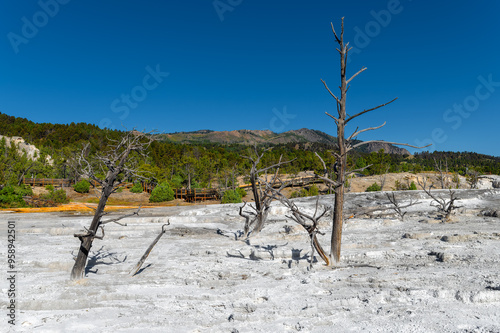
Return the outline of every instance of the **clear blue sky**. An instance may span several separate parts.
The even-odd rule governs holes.
[[[500,2],[493,0],[473,1],[334,1],[188,0],[168,1],[21,0],[0,3],[0,112],[41,122],[85,122],[115,128],[125,127],[170,132],[200,130],[269,129],[279,132],[306,127],[336,135],[335,123],[323,113],[336,111],[334,102],[321,83],[323,78],[335,92],[339,83],[339,58],[330,27],[331,21],[339,32],[341,17],[345,16],[345,37],[354,48],[348,70],[351,75],[365,65],[367,70],[351,82],[348,99],[348,113],[352,114],[398,97],[394,104],[361,117],[347,131],[388,123],[383,129],[362,134],[360,140],[379,139],[415,144],[433,142],[430,150],[471,151],[500,156],[500,19]]]

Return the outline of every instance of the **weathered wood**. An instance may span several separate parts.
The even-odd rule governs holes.
[[[142,266],[149,255],[153,248],[158,242],[162,236],[166,231],[164,228],[170,224],[169,220],[168,222],[167,220],[167,224],[162,225],[162,228],[160,233],[148,248],[144,254],[138,262],[131,271],[130,275],[134,276],[139,270]]]
[[[318,175],[318,178],[326,181],[333,185],[335,194],[332,233],[331,236],[331,250],[330,254],[331,264],[336,263],[340,261],[344,203],[345,185],[346,177],[355,170],[347,171],[347,154],[352,150],[363,145],[374,142],[383,142],[408,146],[416,148],[422,148],[403,143],[389,142],[378,140],[373,140],[361,142],[354,141],[358,135],[365,132],[377,129],[385,125],[385,124],[360,130],[356,129],[353,134],[346,139],[345,134],[345,126],[352,120],[362,115],[380,108],[394,102],[396,98],[388,102],[362,111],[350,116],[346,113],[346,100],[349,83],[357,76],[367,69],[364,67],[349,78],[346,77],[346,70],[349,50],[348,43],[344,43],[344,18],[342,18],[341,29],[340,35],[337,34],[332,23],[331,25],[335,40],[338,45],[337,51],[340,55],[340,97],[336,96],[328,87],[325,81],[321,80],[328,92],[335,100],[337,107],[337,115],[325,114],[334,120],[337,128],[337,144],[336,161],[337,167],[335,171],[335,180],[330,180],[327,174],[323,175]]]
[[[289,184],[282,181],[278,176],[280,167],[285,164],[292,163],[295,159],[288,161],[282,161],[282,156],[280,156],[278,163],[259,169],[257,167],[268,148],[259,153],[256,146],[254,146],[254,151],[255,157],[251,156],[242,156],[249,160],[252,164],[249,176],[254,200],[254,206],[248,205],[255,211],[249,212],[250,215],[242,213],[243,206],[240,209],[240,215],[246,219],[245,226],[245,237],[248,237],[250,232],[250,226],[254,225],[252,232],[254,234],[258,234],[262,229],[267,219],[271,202],[276,198],[273,194],[273,190],[280,192]],[[274,173],[269,181],[267,175],[267,170],[275,169]],[[278,190],[274,188],[278,186]],[[261,177],[262,173],[265,175]]]
[[[102,187],[100,200],[96,209],[90,226],[85,234],[74,234],[80,241],[80,247],[70,276],[72,280],[83,278],[88,257],[93,241],[96,237],[97,231],[100,227],[103,232],[101,219],[105,214],[104,210],[110,195],[116,191],[123,183],[117,180],[118,174],[123,174],[123,179],[127,179],[136,174],[136,169],[126,167],[126,162],[129,156],[132,151],[142,152],[152,141],[151,137],[147,138],[146,142],[140,142],[145,138],[145,134],[134,131],[125,134],[125,136],[114,145],[110,146],[111,150],[105,155],[99,155],[95,158],[102,163],[108,170],[104,180],[97,177],[93,164],[88,161],[86,157],[86,152],[89,146],[87,143],[80,155],[76,156],[77,164],[80,166],[79,171],[91,179],[99,183]],[[114,219],[103,223],[116,222],[120,219]]]
[[[332,207],[325,207],[321,214],[317,215],[319,206],[319,196],[317,196],[315,212],[312,216],[305,213],[298,208],[295,203],[287,198],[281,193],[271,188],[270,189],[275,197],[277,199],[291,210],[293,216],[287,216],[300,225],[308,232],[310,238],[311,252],[310,268],[312,269],[315,250],[328,266],[330,265],[330,261],[324,250],[319,242],[317,238],[319,221]]]
[[[451,215],[455,209],[461,208],[461,206],[455,206],[455,201],[460,200],[456,195],[455,191],[448,189],[449,193],[450,199],[448,200],[444,198],[435,196],[431,191],[432,185],[427,188],[427,181],[425,177],[423,177],[421,182],[419,177],[417,177],[417,182],[418,184],[430,198],[434,199],[433,200],[430,205],[436,207],[440,213],[442,213],[445,221],[449,221]]]

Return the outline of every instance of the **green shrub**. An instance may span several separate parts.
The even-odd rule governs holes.
[[[88,193],[90,189],[90,184],[87,180],[83,179],[85,180],[81,180],[73,186],[74,190],[79,193]]]
[[[25,201],[23,200],[23,196],[31,196],[33,193],[31,187],[23,185],[24,186],[7,186],[0,190],[0,207],[11,207],[13,208],[18,207],[26,207],[27,205]]]
[[[241,203],[242,201],[240,193],[239,194],[238,190],[226,190],[221,200],[222,205],[223,204],[230,203]]]
[[[460,179],[458,173],[453,173],[452,182],[454,182],[456,185],[457,190],[460,186]]]
[[[381,191],[381,186],[376,183],[374,183],[368,187],[365,192]]]
[[[170,184],[173,186],[171,187],[176,189],[178,188],[182,188],[183,178],[179,175],[174,175],[171,179]]]
[[[118,187],[115,192],[116,193],[122,193],[123,191],[123,187],[121,186],[122,187]]]
[[[395,183],[395,188],[394,186],[393,190],[398,191],[404,191],[409,189],[408,185],[407,185],[402,182],[398,180],[396,180]]]
[[[53,185],[47,185],[46,184],[45,189],[49,191],[54,191],[54,189],[55,189]]]
[[[245,197],[247,194],[247,192],[242,188],[237,188],[236,190],[239,194],[241,198]]]
[[[319,189],[316,185],[312,185],[309,190],[308,192],[308,196],[315,196],[319,195]]]
[[[415,181],[412,181],[409,187],[409,190],[417,190],[417,187],[415,183],[413,182]]]
[[[310,192],[307,190],[303,188],[298,191],[295,191],[291,193],[290,198],[294,198],[305,197],[310,196]],[[313,191],[314,193],[314,190]]]
[[[142,193],[143,191],[143,187],[141,183],[134,183],[133,187],[130,190],[130,192],[135,193]]]
[[[191,189],[201,189],[202,187],[199,182],[195,181],[192,181],[191,184]]]
[[[174,192],[171,188],[169,184],[167,182],[163,182],[154,188],[150,196],[149,201],[150,202],[161,202],[170,201],[174,199]]]
[[[30,186],[26,185],[22,185],[20,186],[13,186],[15,194],[23,196],[29,196],[33,195],[33,192]]]
[[[52,201],[56,203],[67,203],[69,202],[69,198],[67,198],[66,193],[63,189],[58,189],[60,190],[51,191],[47,194],[41,196],[42,199]]]

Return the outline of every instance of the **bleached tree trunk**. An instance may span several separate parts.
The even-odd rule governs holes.
[[[352,150],[362,145],[374,142],[385,142],[390,144],[403,145],[418,148],[424,148],[402,143],[389,142],[378,140],[373,140],[356,143],[352,142],[358,135],[364,132],[377,129],[384,126],[385,122],[381,125],[376,127],[372,127],[361,130],[356,129],[347,139],[345,136],[345,128],[348,123],[359,116],[382,107],[396,100],[396,98],[387,103],[382,104],[372,108],[364,110],[350,117],[346,111],[347,92],[349,88],[349,82],[366,69],[365,66],[349,78],[346,77],[346,71],[349,48],[348,43],[344,43],[344,26],[342,17],[341,31],[340,38],[336,33],[332,22],[331,27],[338,47],[337,50],[340,55],[340,98],[335,95],[328,87],[325,81],[322,81],[325,87],[336,102],[337,112],[336,116],[326,113],[330,117],[335,121],[337,128],[337,146],[338,151],[335,155],[337,160],[337,167],[335,171],[335,180],[328,179],[328,175],[320,176],[316,175],[322,179],[331,183],[334,187],[335,196],[334,203],[333,225],[332,229],[330,260],[331,264],[337,264],[340,260],[344,207],[344,197],[346,177],[352,173],[357,172],[366,168],[349,171],[347,169],[347,154]],[[325,163],[322,160],[324,166],[326,171]]]

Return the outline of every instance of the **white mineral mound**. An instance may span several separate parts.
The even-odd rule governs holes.
[[[26,143],[24,139],[21,137],[15,136],[11,137],[0,135],[0,139],[5,138],[7,146],[12,146],[12,144],[16,145],[18,149],[18,151],[22,154],[25,152],[28,158],[32,160],[37,160],[40,156],[40,150],[33,145]],[[54,164],[53,163],[53,160],[50,155],[47,155],[47,160],[50,165]]]

